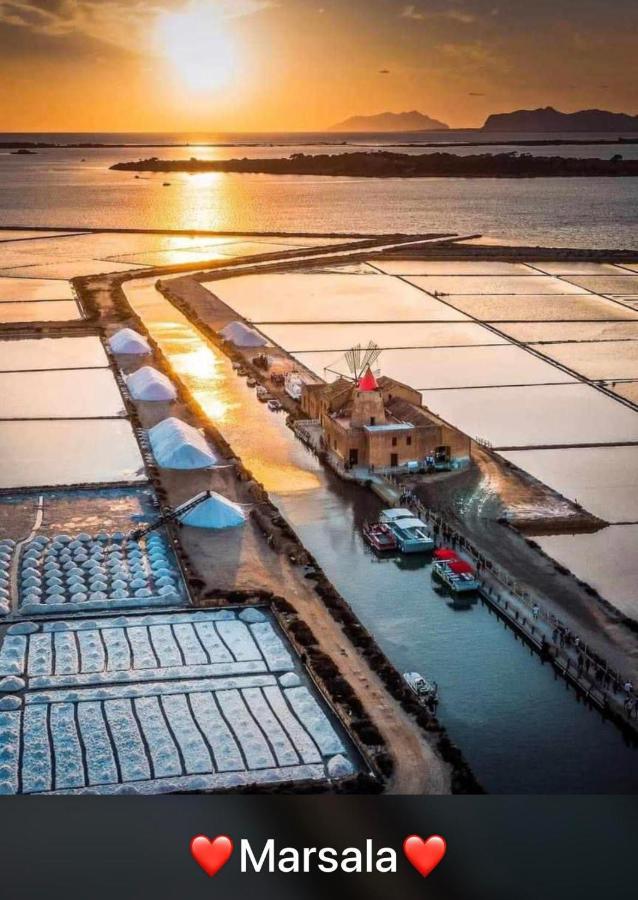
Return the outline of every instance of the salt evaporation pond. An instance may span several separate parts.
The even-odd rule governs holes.
[[[531,270],[525,275],[471,275],[463,276],[441,275],[409,277],[409,281],[427,292],[445,295],[474,295],[478,294],[493,295],[557,295],[580,294],[587,292],[582,288],[551,276],[535,274]]]
[[[632,322],[607,322],[603,321],[579,322],[558,322],[498,323],[498,330],[518,341],[529,343],[580,341],[638,340],[638,319]]]
[[[503,451],[502,456],[564,496],[577,502],[591,513],[609,522],[627,522],[638,521],[638,447],[633,446]]]
[[[21,633],[19,624],[9,629],[0,650],[0,677],[23,677],[28,684],[15,709],[0,711],[0,727],[7,736],[0,775],[0,793],[119,793],[125,784],[130,792],[149,794],[295,781],[318,781],[353,774],[361,763],[352,745],[292,653],[287,640],[267,613],[252,609],[239,612],[229,609],[32,623],[28,633]]]
[[[592,534],[561,534],[536,537],[536,541],[547,554],[567,568],[578,578],[595,588],[602,596],[628,617],[638,621],[638,579],[636,575],[636,548],[638,544],[638,524],[614,525]]]
[[[103,419],[99,420],[0,421],[0,488],[8,488],[129,482],[146,481],[143,460],[130,423],[124,419]]]
[[[267,274],[242,276],[218,281],[207,281],[204,286],[241,315],[255,322],[332,322],[429,320],[436,321],[455,321],[467,319],[464,315],[400,280],[391,276],[365,277],[348,274]]]
[[[599,343],[575,344],[555,344],[543,349],[543,353],[590,379],[638,378],[638,343],[631,341],[608,341]]]
[[[9,419],[52,418],[79,418],[124,416],[126,412],[123,400],[111,369],[99,369],[83,370],[6,372],[0,373],[0,418]]]
[[[392,348],[483,345],[488,344],[504,344],[508,341],[481,325],[463,322],[447,323],[428,322],[406,323],[366,323],[351,324],[313,324],[311,328],[306,324],[289,325],[281,324],[263,325],[260,329],[270,340],[291,352],[324,351],[345,351],[359,344],[365,347],[371,341],[381,348]]]
[[[376,364],[383,374],[419,389],[438,389],[496,385],[562,383],[576,381],[573,377],[522,349],[511,345],[452,348],[429,348],[385,350]],[[334,373],[324,372],[327,366],[344,375],[348,375],[348,368],[344,357],[335,357],[334,352],[309,352],[296,354],[296,358],[318,375],[329,381],[337,377]]]
[[[75,301],[35,301],[33,302],[6,302],[0,303],[0,323],[44,322],[51,321],[68,321],[81,319],[82,317],[79,307]]]
[[[478,276],[539,275],[523,263],[516,263],[501,261],[479,260],[419,260],[407,259],[405,260],[388,260],[374,261],[374,266],[382,272],[393,275],[413,276],[436,275],[467,275]]]
[[[627,273],[615,275],[595,275],[587,276],[567,277],[570,283],[582,289],[599,293],[619,295],[625,295],[638,294],[638,275],[633,275]]]
[[[574,275],[617,275],[628,274],[627,270],[623,266],[582,260],[560,260],[558,261],[545,261],[535,262],[532,264],[534,269],[548,274],[565,276]]]
[[[455,309],[459,310],[470,316],[486,321],[500,321],[533,320],[531,321],[619,319],[630,320],[636,318],[635,313],[609,300],[591,294],[569,295],[564,294],[542,295],[494,295],[476,294],[445,296],[445,302]]]
[[[73,299],[73,292],[69,281],[44,279],[27,277],[0,277],[0,302],[63,300]],[[4,266],[4,260],[10,251],[0,243],[0,264]]]
[[[431,410],[472,437],[489,441],[495,447],[502,447],[622,442],[638,441],[638,416],[631,410],[592,387],[575,382],[561,385],[525,386],[428,391],[423,392],[424,402]]]
[[[54,369],[77,369],[103,367],[108,367],[108,360],[100,339],[96,336],[6,340],[0,341],[0,371],[30,371]]]

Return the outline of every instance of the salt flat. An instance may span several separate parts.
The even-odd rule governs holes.
[[[493,385],[563,383],[574,382],[574,378],[551,364],[544,362],[525,350],[511,345],[504,344],[492,346],[384,350],[378,363],[385,375],[419,389],[459,388],[467,386],[476,387]],[[344,357],[338,357],[332,352],[300,352],[294,356],[319,376],[332,381],[337,375],[324,371],[326,366],[341,374],[348,375],[348,368]]]
[[[602,596],[623,613],[634,620],[638,619],[638,560],[634,549],[638,546],[638,525],[613,525],[598,532],[589,534],[540,536],[535,539],[545,552],[571,571],[578,578],[594,587]]]
[[[441,275],[411,277],[406,280],[430,293],[436,293],[440,295],[476,294],[533,295],[556,295],[585,293],[585,287],[550,276],[529,273],[525,275],[469,275],[463,276]]]
[[[120,793],[161,793],[179,790],[213,790],[236,786],[300,780],[326,781],[329,776],[355,772],[353,751],[291,653],[286,640],[266,613],[253,609],[240,612],[226,609],[46,622],[25,629],[21,625],[10,627],[0,650],[0,677],[26,679],[26,690],[18,692],[14,704],[0,714],[0,727],[6,736],[0,784],[1,793]]]
[[[501,261],[479,260],[396,260],[376,260],[371,264],[383,272],[392,275],[416,276],[427,275],[470,275],[474,276],[531,275],[539,274],[524,264]]]
[[[555,344],[541,348],[543,353],[590,379],[638,378],[638,341],[607,341],[607,342],[579,344],[570,343]]]
[[[367,278],[350,274],[267,274],[245,276],[217,281],[205,281],[204,286],[241,315],[255,322],[333,322],[425,320],[442,321],[466,320],[466,316],[400,280],[386,275]]]
[[[580,322],[540,322],[498,323],[497,328],[503,333],[519,341],[527,343],[543,342],[594,341],[605,341],[638,340],[638,320],[631,322],[614,322],[602,321]]]
[[[105,368],[86,370],[0,372],[0,418],[8,419],[105,417],[124,416],[126,412],[123,399],[111,370]]]
[[[508,451],[501,452],[502,456],[569,499],[576,501],[591,513],[611,523],[638,521],[638,448],[634,446]]]
[[[142,458],[130,423],[126,419],[78,420],[26,421],[0,421],[0,458],[3,462],[0,468],[0,488],[90,484],[147,481]]]
[[[534,262],[530,264],[534,269],[548,274],[565,276],[570,275],[618,275],[627,274],[626,270],[620,266],[612,264],[580,260],[562,260],[558,261],[548,261]]]
[[[261,326],[260,330],[271,340],[290,352],[330,350],[335,351],[345,351],[359,344],[365,347],[371,341],[381,348],[393,348],[495,344],[506,344],[507,339],[480,325],[466,322],[442,323],[435,322],[421,323],[367,323],[327,324],[315,323],[310,327],[306,324],[270,324]]]
[[[74,296],[69,281],[38,278],[0,277],[0,302],[9,302],[39,301],[54,300],[72,300]],[[0,243],[0,265],[2,265],[2,247]]]
[[[620,295],[636,294],[638,291],[638,274],[632,275],[628,273],[622,274],[616,275],[598,275],[570,277],[568,280],[574,285],[584,289],[598,293]]]
[[[9,323],[61,321],[67,321],[78,320],[82,318],[78,304],[74,301],[37,301],[35,302],[12,302],[0,303],[0,323]]]
[[[505,321],[596,320],[638,320],[638,314],[633,310],[607,299],[591,294],[566,295],[562,294],[548,295],[509,295],[470,294],[447,296],[444,301],[450,306],[478,319],[494,322]]]
[[[527,446],[638,441],[638,417],[635,412],[587,385],[575,383],[561,385],[472,388],[461,390],[422,391],[425,404],[433,411],[471,436],[487,440],[494,446]]]
[[[0,371],[26,371],[65,368],[73,368],[77,369],[108,366],[108,360],[100,339],[96,336],[8,340],[0,341]]]

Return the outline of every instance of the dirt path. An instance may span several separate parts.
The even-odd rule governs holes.
[[[552,612],[596,651],[616,670],[638,681],[638,642],[636,636],[584,589],[570,573],[565,574],[559,571],[553,561],[528,544],[522,536],[498,521],[506,508],[504,497],[510,505],[517,501],[515,479],[488,453],[473,450],[475,466],[459,475],[458,479],[450,479],[417,488],[417,492],[426,505],[441,512],[455,529],[466,537],[482,552],[509,573],[545,609]],[[519,497],[526,496],[524,484],[519,490]]]

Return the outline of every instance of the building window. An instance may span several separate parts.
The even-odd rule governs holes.
[[[392,446],[395,447],[397,446],[397,439],[398,438],[394,437],[392,439]]]
[[[407,446],[411,446],[412,442],[412,438],[411,436],[407,436],[406,441]]]
[[[375,417],[371,417],[370,420],[370,425],[373,426],[374,426],[376,422],[376,418]]]

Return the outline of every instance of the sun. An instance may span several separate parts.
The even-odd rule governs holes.
[[[165,13],[158,19],[155,38],[158,51],[171,65],[181,81],[189,91],[203,93],[215,91],[225,86],[233,77],[235,65],[235,56],[232,36],[222,15],[211,3],[198,0],[179,12]]]

